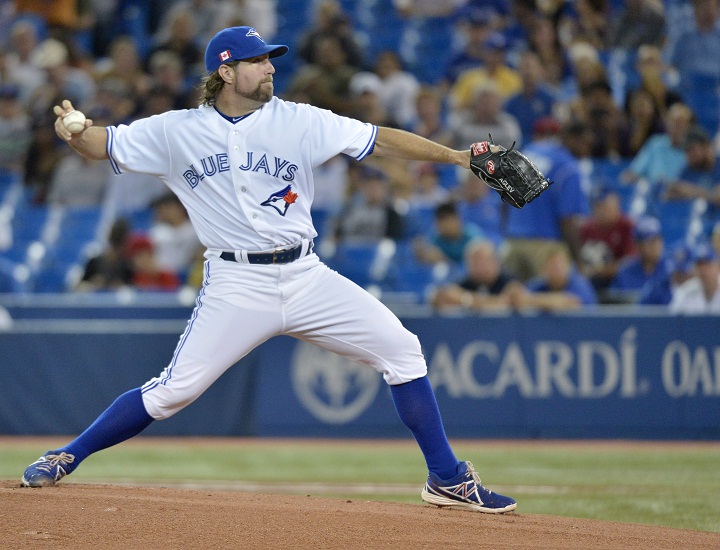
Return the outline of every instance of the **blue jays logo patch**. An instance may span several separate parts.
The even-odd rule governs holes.
[[[286,213],[290,205],[294,203],[299,196],[291,190],[293,186],[289,185],[280,191],[274,193],[267,199],[260,204],[263,206],[269,206],[275,209],[280,215],[285,216]]]

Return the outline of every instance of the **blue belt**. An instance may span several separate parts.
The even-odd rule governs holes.
[[[285,249],[278,249],[272,252],[266,253],[247,253],[247,259],[249,264],[262,264],[266,265],[273,264],[285,264],[290,263],[298,259],[302,256],[302,251],[303,245],[301,244],[293,248]],[[220,254],[220,258],[227,261],[237,262],[236,256],[235,252],[229,252],[227,251]],[[313,240],[309,241],[306,255],[312,252],[313,248]]]

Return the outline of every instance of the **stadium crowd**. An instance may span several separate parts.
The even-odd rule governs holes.
[[[276,73],[276,94],[286,100],[305,102],[375,124],[405,129],[460,150],[491,135],[495,143],[522,150],[555,183],[525,210],[511,209],[477,179],[452,167],[372,158],[359,163],[342,157],[332,159],[316,170],[316,250],[327,263],[359,282],[387,292],[412,291],[439,310],[535,309],[557,311],[606,304],[664,304],[674,312],[720,312],[720,0],[373,0],[169,0],[47,1],[0,1],[0,170],[3,182],[19,182],[23,192],[14,194],[9,183],[0,188],[0,272],[12,273],[32,255],[20,231],[34,209],[71,216],[77,211],[98,210],[97,235],[76,244],[53,284],[35,285],[28,274],[26,290],[97,291],[128,287],[167,291],[198,284],[203,252],[183,209],[158,179],[133,174],[113,175],[108,163],[82,159],[54,136],[52,106],[67,97],[99,125],[129,124],[136,118],[197,105],[205,44],[221,27],[253,25],[268,42],[287,43],[292,51]],[[53,215],[44,216],[45,255],[36,255],[35,276],[51,263],[67,234],[48,236]],[[380,27],[393,21],[398,40],[382,42]],[[450,29],[445,41],[433,40],[431,28]],[[294,20],[309,21],[299,29]]]

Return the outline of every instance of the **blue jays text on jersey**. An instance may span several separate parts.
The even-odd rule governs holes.
[[[272,156],[273,161],[268,161],[268,154],[247,151],[247,162],[237,167],[243,171],[262,172],[285,181],[292,182],[299,167],[294,163],[276,156]],[[228,171],[230,167],[227,153],[219,153],[202,158],[199,162],[190,164],[188,169],[182,175],[193,190],[205,177],[210,177],[216,174]],[[202,171],[195,165],[201,166]]]

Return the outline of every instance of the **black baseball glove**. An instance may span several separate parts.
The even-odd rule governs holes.
[[[541,194],[551,183],[526,156],[511,147],[509,150],[499,145],[499,151],[491,152],[492,137],[490,141],[479,142],[472,145],[470,167],[474,174],[481,179],[490,187],[499,193],[503,201],[516,208],[522,208]]]

